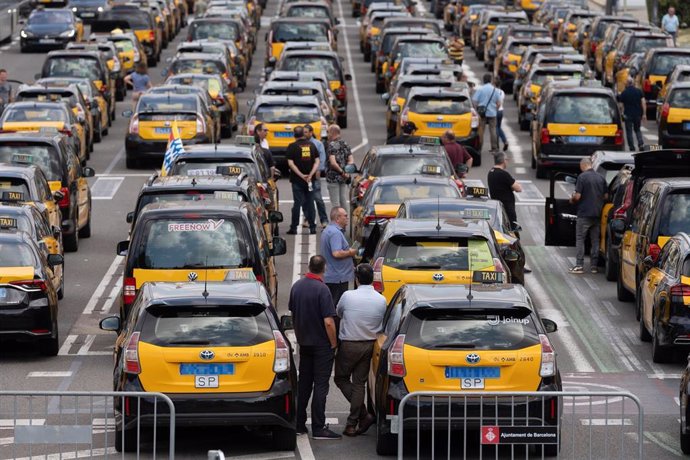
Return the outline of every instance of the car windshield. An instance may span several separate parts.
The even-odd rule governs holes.
[[[225,40],[229,40],[236,41],[239,37],[239,30],[238,25],[234,23],[218,22],[206,22],[194,23],[193,21],[192,25],[191,36],[192,40],[212,39]]]
[[[24,244],[12,243],[0,243],[0,267],[19,267],[36,266],[36,261],[35,256],[32,250]]]
[[[468,98],[460,97],[444,97],[442,98],[426,96],[414,96],[410,102],[408,107],[411,112],[422,114],[455,115],[460,115],[470,113],[472,108],[471,103]]]
[[[314,122],[320,120],[319,108],[315,105],[289,105],[267,104],[262,104],[257,109],[255,115],[258,121],[269,123],[287,123],[294,124]]]
[[[48,11],[37,11],[30,15],[27,23],[33,25],[38,24],[42,25],[47,24],[67,24],[71,23],[71,14],[67,11],[50,10]]]
[[[643,53],[650,49],[660,48],[667,46],[667,39],[663,37],[634,37],[632,46],[630,49],[630,54],[635,53]]]
[[[401,57],[419,56],[424,57],[443,57],[447,56],[447,52],[443,43],[434,41],[435,42],[421,42],[411,42],[401,43],[399,49],[400,58]]]
[[[88,78],[91,80],[100,80],[104,77],[100,73],[97,59],[85,57],[68,57],[59,57],[49,58],[44,74],[49,77],[69,77]]]
[[[298,5],[290,8],[287,15],[289,17],[297,17],[320,18],[329,18],[328,10],[325,8],[314,6],[304,6]]]
[[[195,112],[197,109],[197,97],[177,97],[168,95],[168,97],[144,97],[139,100],[137,107],[137,112],[146,112],[151,111],[164,112],[187,111],[191,111]]]
[[[672,91],[672,93],[669,99],[669,105],[674,108],[681,108],[686,109],[690,108],[690,88],[680,88]]]
[[[374,193],[373,202],[376,204],[401,204],[405,199],[438,197],[443,198],[455,198],[460,196],[458,190],[449,185],[435,184],[381,184],[372,192]]]
[[[479,238],[437,238],[429,239],[421,237],[393,237],[388,243],[383,265],[400,270],[451,270],[456,271],[479,270],[489,268],[493,269],[493,256],[487,240]]]
[[[237,174],[246,173],[256,178],[260,177],[257,165],[248,159],[245,161],[240,160],[234,161],[231,159],[223,160],[221,159],[211,160],[207,158],[187,158],[178,161],[174,164],[172,170],[174,175],[202,176],[209,175],[217,175],[217,168],[228,166]]]
[[[274,28],[273,37],[273,42],[304,41],[313,41],[320,42],[329,41],[328,34],[328,29],[325,24],[313,23],[301,24],[303,23],[280,23]]]
[[[581,95],[562,95],[554,97],[551,104],[551,108],[547,115],[547,121],[553,123],[576,124],[614,124],[618,123],[618,114],[614,101],[609,97],[588,96],[583,94]]]
[[[30,190],[26,181],[20,178],[16,178],[0,177],[0,200],[5,192],[18,192],[22,194],[25,200],[31,200]]]
[[[649,71],[649,74],[656,75],[668,75],[676,65],[690,65],[690,54],[686,54],[658,53],[655,57],[652,65]]]
[[[674,192],[667,196],[662,208],[660,216],[659,231],[659,235],[668,236],[672,236],[681,232],[690,233],[690,190],[680,190]]]
[[[140,263],[141,268],[152,269],[227,268],[243,267],[248,266],[247,253],[247,243],[243,237],[238,223],[231,219],[215,218],[187,218],[185,219],[159,219],[150,221],[147,226],[143,253]]]
[[[53,146],[42,144],[34,145],[23,143],[4,143],[0,145],[0,162],[4,163],[19,164],[34,164],[40,167],[46,176],[48,181],[62,181],[62,174],[59,154]]]
[[[534,323],[535,319],[527,308],[500,309],[494,308],[468,311],[461,308],[425,308],[413,310],[408,323],[405,343],[423,349],[458,349],[481,350],[516,350],[540,344],[539,332]]]
[[[210,94],[215,94],[216,95],[221,92],[222,86],[219,78],[201,78],[179,77],[173,76],[168,79],[167,84],[176,85],[189,85],[204,89]]]
[[[339,67],[334,58],[328,57],[323,57],[293,56],[286,57],[280,70],[293,71],[304,71],[308,72],[321,71],[325,72],[327,78],[331,81],[340,81],[341,77]]]
[[[438,157],[430,155],[381,155],[377,160],[369,172],[370,175],[375,176],[408,175],[415,175],[422,174],[422,171],[431,168],[437,169],[440,176],[449,176],[453,173],[449,169],[449,165],[445,158]]]
[[[212,59],[177,59],[171,65],[170,70],[173,74],[182,73],[198,73],[221,74],[225,72],[224,66],[219,61]]]
[[[25,122],[29,121],[44,122],[61,122],[65,123],[69,121],[67,110],[56,107],[52,108],[36,106],[36,107],[25,106],[19,107],[15,107],[9,106],[5,111],[2,119],[6,122]]]

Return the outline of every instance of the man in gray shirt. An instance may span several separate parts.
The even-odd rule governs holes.
[[[366,384],[370,367],[374,343],[377,335],[381,330],[386,307],[386,298],[373,289],[373,268],[368,264],[361,264],[356,267],[355,274],[359,287],[343,293],[337,306],[336,313],[341,318],[339,334],[340,344],[336,357],[334,381],[343,394],[350,403],[350,412],[343,435],[354,436],[364,433],[375,422],[375,417],[368,412],[364,403]]]

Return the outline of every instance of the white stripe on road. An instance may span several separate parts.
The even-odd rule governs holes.
[[[75,342],[78,337],[78,335],[74,335],[70,334],[72,335],[68,335],[64,342],[59,350],[58,354],[59,356],[63,356],[68,355],[70,350],[72,346]]]
[[[113,276],[114,276],[115,272],[124,259],[124,256],[117,255],[114,259],[103,278],[101,280],[88,302],[82,314],[91,314],[100,298],[103,294],[106,288],[110,283]]]
[[[17,425],[26,426],[40,426],[45,425],[45,419],[0,419],[0,429],[5,428],[12,428]]]
[[[300,456],[300,460],[315,460],[315,457],[311,447],[308,435],[297,435],[297,450]]]
[[[27,457],[18,458],[15,460],[71,460],[81,458],[91,458],[97,456],[104,456],[112,454],[117,454],[115,447],[110,447],[106,449],[101,448],[81,450],[76,452],[56,453],[44,454]]]
[[[72,375],[72,371],[36,371],[30,372],[27,376],[27,378],[34,378],[47,377],[45,378],[69,377]]]
[[[93,200],[112,200],[120,187],[125,178],[121,176],[115,176],[113,177],[98,177],[91,187],[92,197]]]
[[[334,426],[339,424],[339,422],[338,418],[328,418],[327,416],[326,420],[326,424]],[[312,425],[312,421],[311,417],[308,417],[306,423],[306,425]]]
[[[294,458],[295,456],[294,452],[288,451],[282,452],[275,452],[263,454],[252,454],[237,456],[227,456],[223,457],[227,460],[274,460],[290,458]]]
[[[581,419],[581,424],[584,426],[633,426],[632,420],[627,418],[623,419],[617,418],[598,418],[594,419]]]
[[[108,174],[112,172],[112,171],[125,154],[125,147],[123,146],[113,158],[111,162],[108,166],[104,171],[104,174]]]

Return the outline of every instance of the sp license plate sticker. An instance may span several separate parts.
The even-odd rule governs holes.
[[[217,231],[224,222],[224,219],[215,220],[209,219],[205,222],[195,222],[173,223],[168,223],[168,232],[196,232]]]

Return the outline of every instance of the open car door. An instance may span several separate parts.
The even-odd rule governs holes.
[[[569,185],[574,190],[575,181],[577,176],[569,173],[557,172],[550,176],[550,180],[549,195],[546,199],[545,206],[545,246],[575,246],[576,238],[576,226],[577,204],[572,204],[569,202],[570,194],[559,185],[559,191],[556,187],[556,182],[561,182]],[[560,191],[558,199],[555,195]]]

